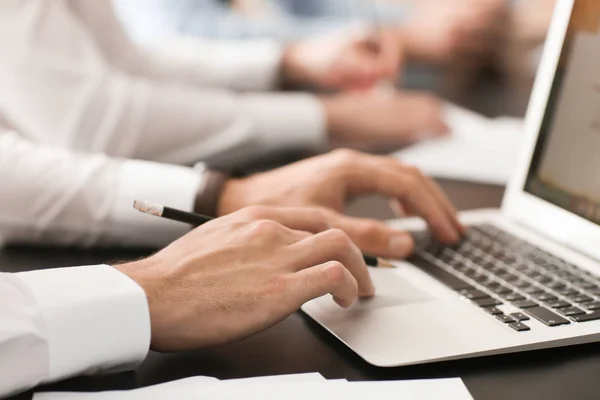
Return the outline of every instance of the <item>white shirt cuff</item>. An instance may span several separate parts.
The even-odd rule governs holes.
[[[133,208],[134,200],[148,201],[189,212],[193,211],[196,195],[202,182],[202,177],[190,168],[143,161],[135,161],[130,160],[122,162],[119,168],[119,180],[116,198],[110,211],[111,236],[115,237],[123,244],[130,244],[156,247],[165,245],[185,234],[190,230],[190,226],[182,223],[167,220],[139,212]]]
[[[278,42],[270,39],[245,41],[218,40],[201,40],[194,38],[176,37],[160,42],[153,46],[156,51],[171,62],[176,61],[186,66],[193,65],[198,65],[198,73],[202,75],[201,80],[203,85],[207,83],[211,86],[224,87],[240,91],[264,91],[276,88],[279,83],[280,68],[284,50],[284,46]]]
[[[142,288],[129,278],[114,268],[104,265],[97,266],[66,268],[18,273],[18,278],[28,287],[38,306],[49,351],[49,373],[45,383],[84,373],[94,373],[100,371],[120,370],[133,367],[144,359],[149,349],[151,332],[149,311],[146,296]]]
[[[268,95],[250,95],[246,104],[247,110],[255,125],[256,130],[259,134],[260,148],[266,151],[319,148],[328,142],[324,109],[315,96],[302,94],[277,95],[272,94]]]
[[[275,41],[267,40],[255,41],[220,42],[218,47],[211,53],[215,68],[223,74],[221,81],[226,82],[226,86],[242,91],[254,91],[275,89],[279,83],[280,70],[283,53],[283,46]]]

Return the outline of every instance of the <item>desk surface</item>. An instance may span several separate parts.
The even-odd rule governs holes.
[[[370,380],[462,377],[475,399],[596,399],[600,396],[596,390],[600,367],[600,344],[583,345],[574,347],[419,366],[390,369],[381,369],[370,366],[301,313],[296,313],[278,325],[252,337],[226,346],[182,354],[165,354],[151,353],[137,371],[103,377],[79,378],[48,386],[43,390],[70,390],[87,391],[129,389],[197,375],[215,376],[222,379],[293,373],[319,372],[327,378],[345,378],[351,380]],[[46,267],[106,262],[139,256],[141,252],[107,251],[74,251],[43,249],[8,249],[0,252],[0,271],[18,271]],[[450,182],[441,183],[460,210],[500,205],[502,190],[496,187]],[[389,217],[387,208],[382,206],[381,199],[369,198],[357,202],[349,209],[352,214],[383,218]],[[25,394],[19,398],[28,398],[31,394]]]

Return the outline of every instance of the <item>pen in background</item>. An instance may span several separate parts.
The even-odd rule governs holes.
[[[379,56],[383,50],[381,41],[382,42],[384,34],[384,30],[383,25],[380,20],[377,8],[375,1],[367,2],[368,10],[364,11],[369,14],[371,20],[368,32],[365,41],[365,45],[368,51],[377,56]],[[389,79],[383,79],[378,81],[373,90],[379,95],[389,97],[393,96],[397,91],[395,83]]]

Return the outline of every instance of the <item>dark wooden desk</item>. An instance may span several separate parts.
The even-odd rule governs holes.
[[[198,375],[210,375],[222,379],[293,373],[319,372],[327,378],[346,378],[350,380],[369,380],[462,377],[476,399],[542,399],[546,400],[581,399],[599,399],[600,395],[597,390],[600,371],[600,344],[596,344],[510,355],[391,369],[381,369],[370,366],[301,313],[296,313],[274,327],[243,341],[216,348],[176,355],[151,353],[137,371],[102,377],[79,378],[44,387],[43,390],[68,390],[87,391],[127,389]],[[0,252],[0,271],[22,271],[36,268],[106,262],[140,256],[142,251],[72,251],[45,249],[12,249]],[[496,187],[443,181],[443,186],[460,209],[499,206],[503,189]],[[384,218],[391,216],[382,199],[370,198],[359,201],[350,208],[352,214]],[[18,397],[28,398],[30,393]]]

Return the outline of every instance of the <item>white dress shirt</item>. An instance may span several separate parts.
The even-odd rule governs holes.
[[[323,109],[314,96],[303,94],[250,94],[249,91],[265,91],[276,87],[282,51],[281,46],[271,41],[249,42],[201,42],[197,40],[173,40],[159,49],[141,49],[133,45],[125,35],[108,0],[1,0],[0,6],[0,119],[4,125],[34,141],[87,152],[99,152],[114,156],[189,165],[201,160],[219,166],[231,166],[274,150],[321,145],[325,139]]]
[[[112,267],[106,266],[90,266],[38,271],[14,274],[0,274],[0,397],[30,388],[42,383],[46,383],[81,374],[88,374],[104,371],[110,372],[131,368],[142,361],[148,352],[150,341],[150,321],[147,302],[144,291],[133,281]]]
[[[160,164],[155,162],[191,165],[199,159],[219,165],[235,164],[276,149],[319,144],[325,139],[321,106],[311,95],[241,94],[215,88],[219,86],[243,91],[267,89],[275,85],[281,49],[272,42],[215,44],[181,41],[160,52],[139,49],[128,41],[114,15],[110,0],[0,0],[0,195],[0,242],[55,242],[73,244],[163,245],[184,233],[188,227],[139,214],[132,209],[133,199],[143,199],[191,211],[196,191],[202,186],[202,179],[189,168]]]
[[[146,161],[111,158],[101,154],[77,153],[73,151],[29,141],[14,132],[0,131],[0,244],[14,242],[76,244],[84,245],[105,244],[163,246],[189,230],[187,225],[143,214],[133,209],[133,200],[143,199],[189,211],[193,209],[196,193],[202,184],[202,177],[190,168]]]
[[[91,244],[164,245],[186,231],[187,226],[143,215],[133,210],[132,203],[137,197],[190,211],[203,179],[190,168],[159,163],[191,164],[200,159],[224,166],[275,149],[321,144],[325,138],[322,109],[311,95],[236,94],[217,88],[222,87],[240,91],[265,90],[275,86],[282,49],[271,43],[257,43],[251,46],[230,45],[217,47],[193,42],[175,45],[166,52],[140,51],[126,40],[107,0],[0,0],[0,223],[0,242],[45,242]],[[136,283],[107,265],[0,275],[0,396],[77,374],[130,367],[145,358],[150,341],[150,324],[146,295]]]

